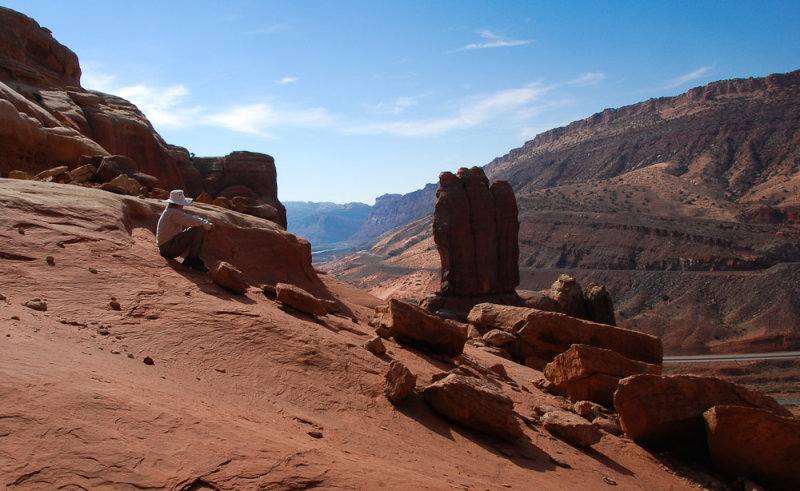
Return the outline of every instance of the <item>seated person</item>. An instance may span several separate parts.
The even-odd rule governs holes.
[[[184,190],[171,190],[169,199],[165,200],[168,204],[159,218],[156,234],[156,240],[161,256],[168,258],[174,258],[186,252],[186,256],[182,264],[192,269],[204,272],[208,271],[201,257],[205,251],[205,237],[206,231],[213,232],[214,226],[211,222],[182,211],[184,206],[190,204],[194,199],[184,197]]]

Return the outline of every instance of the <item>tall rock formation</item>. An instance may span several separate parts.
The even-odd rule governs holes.
[[[434,238],[441,260],[442,275],[441,293],[446,296],[478,296],[512,292],[519,282],[518,256],[519,250],[517,243],[518,236],[517,207],[513,192],[508,182],[498,181],[491,186],[482,169],[475,167],[470,169],[462,168],[455,174],[444,172],[440,174],[440,186],[437,193],[433,225]]]

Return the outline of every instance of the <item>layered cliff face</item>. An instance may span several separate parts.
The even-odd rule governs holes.
[[[249,152],[235,152],[225,157],[194,160],[187,149],[167,144],[135,105],[117,96],[86,90],[80,87],[80,68],[76,54],[56,41],[48,30],[41,27],[33,19],[9,9],[0,7],[0,177],[7,177],[11,171],[22,171],[33,175],[56,166],[66,166],[71,170],[88,161],[98,161],[104,156],[117,155],[128,157],[138,173],[153,177],[140,183],[151,189],[184,189],[189,195],[196,196],[204,192],[214,197],[221,196],[229,200],[238,196],[258,201],[251,209],[264,205],[274,208],[275,221],[286,227],[285,210],[278,200],[275,163],[271,156]]]
[[[484,167],[488,178],[506,180],[513,186],[519,208],[520,289],[539,290],[548,287],[563,271],[585,283],[593,281],[606,285],[617,307],[619,325],[662,335],[668,353],[754,349],[795,349],[800,346],[800,303],[785,291],[785,277],[794,277],[800,249],[800,71],[763,78],[724,81],[693,89],[680,96],[652,100],[619,109],[609,109],[581,121],[546,132]],[[353,259],[353,269],[342,263],[330,267],[363,286],[376,285],[376,291],[392,291],[391,285],[407,278],[401,267],[439,269],[431,232],[431,214],[397,229],[376,244],[371,253],[389,257],[382,261],[363,256]]]

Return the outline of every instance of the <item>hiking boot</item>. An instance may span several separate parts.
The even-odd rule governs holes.
[[[183,261],[183,265],[197,271],[203,272],[207,272],[208,270],[204,263],[202,259],[198,257],[187,256]]]

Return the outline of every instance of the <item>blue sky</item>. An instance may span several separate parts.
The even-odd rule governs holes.
[[[140,0],[133,2],[98,0],[0,0],[0,4],[32,17],[78,55],[83,71],[82,86],[126,97],[140,107],[167,142],[182,146],[199,156],[221,156],[237,150],[263,152],[275,157],[281,201],[373,202],[379,194],[411,192],[437,180],[439,172],[488,163],[542,132],[609,108],[681,93],[692,87],[727,78],[761,76],[800,69],[800,3],[796,1],[562,1],[348,1]]]

